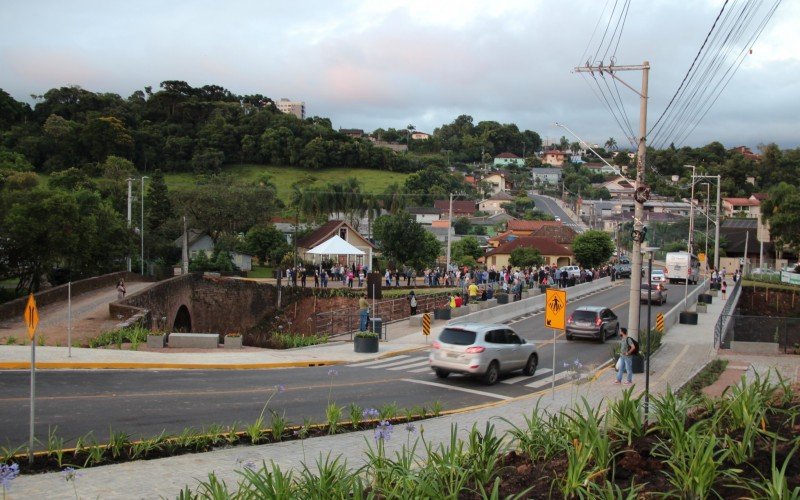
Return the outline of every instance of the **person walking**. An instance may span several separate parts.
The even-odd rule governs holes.
[[[126,293],[126,288],[125,284],[124,279],[120,279],[117,285],[118,299],[118,300],[122,300],[124,297]]]
[[[359,299],[358,305],[359,307],[359,331],[366,331],[368,323],[369,315],[369,306],[368,302],[366,298],[366,292]]]
[[[725,299],[726,301],[726,296],[727,284],[725,280],[723,280],[721,286],[721,292],[723,302]]]
[[[629,340],[627,328],[620,328],[621,349],[620,350],[620,361],[618,364],[618,369],[616,379],[614,384],[622,384],[623,371],[627,372],[627,381],[623,384],[628,385],[632,384],[632,356],[635,352],[635,345],[632,340]]]

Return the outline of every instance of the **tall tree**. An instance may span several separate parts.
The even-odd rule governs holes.
[[[153,231],[161,227],[167,221],[173,217],[172,206],[164,176],[161,170],[156,170],[152,175],[148,189],[146,206],[148,214],[147,218],[149,230]]]
[[[373,233],[379,243],[379,247],[384,256],[398,265],[411,265],[418,268],[432,264],[441,253],[441,246],[433,234],[427,231],[406,212],[400,212],[394,215],[381,216],[375,221]]]
[[[586,268],[594,268],[606,263],[613,254],[615,247],[610,235],[604,231],[596,230],[590,230],[579,235],[574,239],[572,249],[577,260]]]

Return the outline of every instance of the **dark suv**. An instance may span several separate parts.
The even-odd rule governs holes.
[[[617,316],[610,308],[598,306],[583,306],[575,310],[572,315],[568,318],[566,326],[566,339],[571,340],[575,337],[586,337],[595,339],[603,343],[608,336],[618,335],[619,331],[619,320]]]
[[[619,259],[619,263],[614,266],[616,277],[621,278],[631,278],[631,265],[630,260],[624,257]]]

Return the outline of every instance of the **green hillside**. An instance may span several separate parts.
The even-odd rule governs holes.
[[[278,195],[281,200],[288,202],[292,184],[301,178],[311,175],[315,180],[314,184],[321,186],[327,183],[342,181],[350,177],[354,177],[363,183],[365,191],[369,193],[381,193],[390,183],[396,183],[402,185],[409,174],[372,169],[335,168],[331,169],[311,170],[301,168],[248,164],[226,166],[223,171],[235,174],[238,178],[247,182],[254,182],[265,175],[269,176],[278,189]],[[191,173],[166,173],[165,179],[170,190],[186,190],[194,186],[196,175]]]

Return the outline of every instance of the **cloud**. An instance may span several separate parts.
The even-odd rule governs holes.
[[[464,113],[478,120],[494,120],[538,131],[543,137],[564,135],[552,122],[564,122],[589,142],[602,142],[613,135],[622,145],[626,134],[592,90],[596,83],[591,77],[571,73],[588,59],[608,62],[615,51],[617,65],[651,61],[649,119],[653,124],[678,86],[720,8],[720,0],[683,3],[666,0],[631,3],[619,48],[596,50],[608,24],[603,2],[542,0],[460,1],[399,0],[334,2],[315,1],[287,2],[236,1],[223,4],[206,0],[188,3],[147,0],[134,5],[87,1],[72,4],[41,0],[4,6],[7,28],[0,33],[0,86],[19,99],[62,85],[77,84],[92,90],[116,92],[124,96],[137,89],[169,79],[185,80],[193,85],[219,84],[237,93],[257,93],[306,101],[308,114],[330,117],[336,126],[366,128],[405,127],[409,122],[428,132]],[[720,139],[727,144],[766,139],[791,147],[799,142],[782,117],[797,116],[799,104],[791,97],[798,61],[800,4],[784,2],[739,70],[686,144],[697,145]],[[638,127],[638,97],[621,83],[608,82],[626,110],[634,130]],[[642,74],[622,71],[618,76],[638,89]]]

